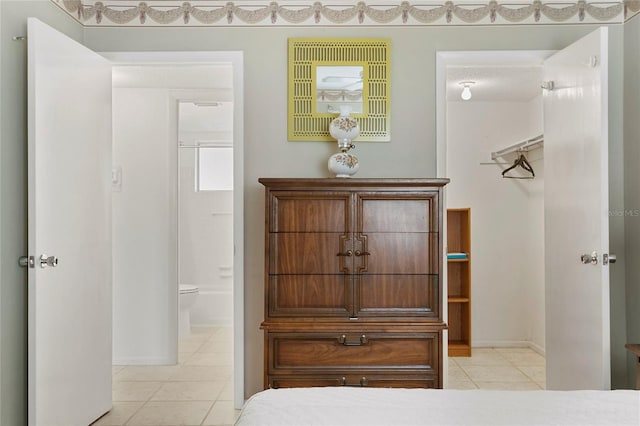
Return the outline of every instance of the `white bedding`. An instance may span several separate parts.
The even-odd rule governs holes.
[[[591,425],[640,426],[640,391],[625,390],[607,391],[504,391],[405,389],[328,387],[324,388],[269,389],[252,396],[245,405],[235,426],[255,426],[272,425],[287,426],[318,425],[405,425],[526,426],[539,425],[586,426]]]

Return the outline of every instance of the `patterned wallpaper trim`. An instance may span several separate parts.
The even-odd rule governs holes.
[[[513,1],[499,2],[495,0],[475,3],[447,1],[443,3],[432,2],[388,1],[383,4],[378,0],[365,1],[349,4],[345,1],[267,1],[251,0],[243,1],[197,0],[191,1],[151,0],[142,2],[123,0],[92,1],[88,0],[50,0],[85,26],[130,26],[218,27],[241,26],[305,26],[309,27],[342,26],[407,26],[513,25],[600,24],[623,23],[640,11],[640,0],[608,1],[586,1],[568,2],[564,1],[544,2],[537,0],[530,2]]]

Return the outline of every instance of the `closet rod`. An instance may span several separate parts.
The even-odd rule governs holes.
[[[528,150],[543,144],[544,140],[543,135],[539,135],[534,138],[519,142],[515,144],[509,146],[501,150],[497,151],[491,153],[491,159],[496,160],[497,158],[513,152],[520,151],[518,150],[524,151]]]

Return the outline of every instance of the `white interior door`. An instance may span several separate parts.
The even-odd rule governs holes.
[[[553,82],[554,88],[544,92],[545,184],[545,269],[547,388],[563,390],[576,389],[610,389],[609,268],[603,261],[603,254],[608,254],[609,243],[608,216],[608,89],[607,28],[600,28],[544,61],[544,81]],[[583,254],[591,255],[593,251],[598,262],[585,264],[580,260]]]
[[[110,180],[111,160],[111,64],[105,59],[35,19],[28,18],[28,189],[29,254],[36,264],[29,268],[28,301],[28,376],[28,412],[30,425],[87,425],[111,408],[111,196]],[[57,266],[41,267],[40,257],[45,254],[59,259]]]

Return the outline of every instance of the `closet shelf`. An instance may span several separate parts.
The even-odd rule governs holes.
[[[534,138],[519,142],[516,143],[497,151],[491,153],[491,159],[494,160],[507,154],[519,151],[527,151],[543,146],[544,140],[543,135],[539,135]]]
[[[448,299],[448,303],[468,303],[470,302],[470,298],[469,297],[455,296],[449,296]]]
[[[447,253],[447,259],[450,260],[456,260],[461,259],[459,260],[464,260],[468,259],[469,256],[468,253],[462,252],[450,252],[452,253]]]

